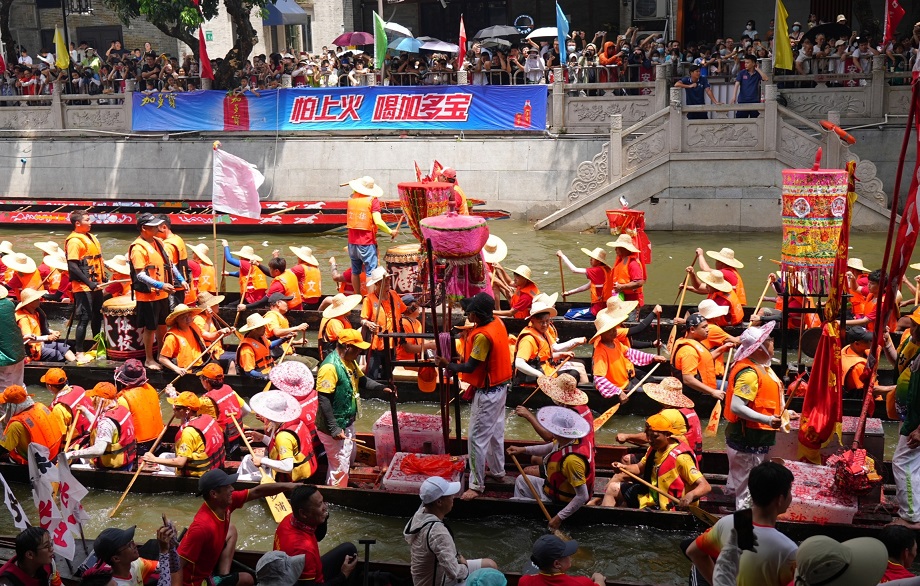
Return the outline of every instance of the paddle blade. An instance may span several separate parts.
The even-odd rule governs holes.
[[[712,526],[718,521],[718,517],[704,510],[698,506],[691,504],[688,508],[691,513],[697,518],[706,524]]]
[[[276,523],[279,523],[292,512],[291,507],[287,498],[282,492],[278,494],[264,498],[268,507]],[[260,484],[267,484],[274,483],[272,476],[263,469]]]
[[[594,432],[598,431],[618,410],[623,403],[618,403],[609,409],[594,420]]]
[[[718,427],[721,417],[722,411],[722,401],[717,401],[712,411],[707,425],[703,433],[703,437],[714,437],[717,435]]]

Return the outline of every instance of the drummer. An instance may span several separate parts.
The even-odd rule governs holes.
[[[298,361],[306,357],[301,357],[295,354],[291,340],[299,333],[303,337],[308,326],[307,322],[291,327],[286,315],[289,309],[288,302],[292,298],[281,293],[273,292],[267,298],[270,309],[266,312],[264,316],[267,323],[265,335],[271,340],[282,340],[282,353],[287,356],[285,360],[291,359]]]
[[[158,474],[199,477],[209,470],[222,467],[225,459],[224,437],[222,427],[209,415],[199,413],[201,402],[193,392],[184,391],[175,398],[166,399],[173,407],[175,416],[181,421],[180,429],[175,442],[175,453],[165,452],[156,457],[150,452],[145,453],[143,457],[144,462],[159,464]]]
[[[201,309],[188,307],[183,303],[179,303],[166,319],[168,329],[159,354],[159,363],[178,375],[183,376],[193,370],[198,371],[202,365],[211,360],[211,356],[204,355],[209,345],[205,341],[200,330],[193,322],[194,316],[201,313]]]
[[[593,362],[593,385],[603,397],[608,398],[624,393],[635,375],[635,365],[645,366],[655,362],[666,362],[667,358],[633,349],[628,344],[628,329],[618,327],[637,306],[638,301],[620,301],[618,297],[612,297],[607,300],[607,306],[598,313],[595,323],[596,333],[588,342],[594,345]]]
[[[268,374],[274,364],[271,350],[280,346],[285,340],[280,338],[271,342],[266,335],[266,327],[270,324],[261,314],[252,314],[247,317],[246,324],[238,329],[238,334],[245,334],[238,346],[236,357],[237,368],[240,373],[262,382],[268,381]]]
[[[575,338],[564,343],[558,341],[558,335],[551,320],[558,315],[555,306],[557,295],[538,294],[533,300],[528,318],[528,324],[520,333],[517,338],[514,363],[517,383],[535,384],[538,378],[545,375],[554,376],[558,368],[577,377],[581,384],[589,384],[586,371],[582,363],[573,359],[575,354],[571,351],[576,347],[588,342],[584,337]],[[564,366],[557,366],[568,360]]]
[[[621,295],[625,301],[636,301],[637,305],[629,317],[633,319],[637,318],[638,310],[644,303],[644,296],[643,289],[646,279],[646,272],[639,256],[640,250],[634,245],[632,237],[623,232],[615,241],[606,243],[616,252],[616,257],[609,273],[605,284],[602,298],[606,300],[612,295]]]
[[[14,253],[2,257],[3,264],[11,271],[11,276],[5,283],[9,296],[18,300],[21,299],[21,290],[28,288],[35,290],[41,289],[42,285],[42,278],[38,272],[36,263],[33,259],[22,253]]]
[[[261,469],[269,469],[276,481],[292,482],[321,483],[326,479],[317,475],[318,464],[316,455],[313,450],[313,436],[316,430],[301,419],[301,407],[297,400],[289,394],[279,390],[271,390],[254,395],[252,399],[253,412],[267,424],[264,432],[245,430],[246,435],[250,442],[259,442],[268,447],[267,456],[246,455],[240,465],[240,474],[256,478],[261,477]]]
[[[165,426],[163,421],[158,392],[149,384],[145,368],[138,359],[129,359],[123,365],[116,369],[114,378],[118,392],[116,400],[118,404],[125,407],[132,413],[138,445],[138,455],[142,455],[150,449]]]
[[[362,302],[362,296],[357,294],[349,295],[339,293],[327,299],[329,303],[323,310],[318,335],[318,347],[321,361],[327,355],[335,350],[339,334],[342,330],[353,328],[347,315]]]
[[[263,258],[255,254],[251,246],[245,245],[238,251],[231,253],[227,240],[223,239],[222,244],[226,262],[235,267],[239,267],[239,271],[225,273],[225,275],[238,277],[241,301],[247,304],[256,302],[265,297],[267,286],[266,274],[259,264]],[[233,254],[237,255],[240,259],[234,258]]]
[[[94,425],[89,438],[90,447],[68,451],[66,456],[69,461],[78,458],[93,458],[93,466],[97,469],[124,471],[134,470],[137,456],[137,443],[133,416],[124,406],[117,403],[115,386],[107,382],[99,382],[89,393],[96,410],[100,412],[99,421]]]
[[[116,255],[111,259],[104,261],[104,266],[111,271],[111,281],[122,281],[109,284],[104,290],[105,298],[118,297],[129,295],[131,291],[130,278],[130,271],[127,257],[123,255]]]
[[[321,273],[319,267],[319,262],[313,254],[311,248],[306,246],[299,247],[295,246],[288,247],[298,260],[297,265],[303,268],[303,277],[300,283],[301,288],[300,290],[304,305],[303,309],[314,310],[318,308],[321,301],[321,295],[322,291],[321,282]]]
[[[59,368],[51,368],[39,379],[54,396],[51,406],[52,417],[56,420],[61,428],[69,431],[75,415],[77,419],[72,437],[75,444],[86,434],[89,429],[93,418],[92,401],[82,387],[69,385],[67,376],[64,370]]]
[[[15,317],[16,321],[21,331],[28,355],[34,361],[57,362],[76,362],[76,357],[70,346],[63,342],[58,341],[61,335],[60,331],[50,329],[44,314],[38,310],[46,291],[27,288],[20,292],[20,303],[16,306]]]
[[[511,271],[513,275],[513,285],[514,289],[510,301],[511,307],[506,310],[495,310],[493,315],[497,316],[512,317],[518,319],[525,319],[530,315],[531,305],[535,297],[540,294],[539,289],[533,280],[531,269],[525,265],[519,265],[517,268]]]
[[[437,179],[437,181],[451,184],[452,199],[456,212],[461,215],[469,215],[470,211],[469,204],[464,192],[457,183],[457,174],[454,168],[448,167],[443,169]]]
[[[217,321],[221,321],[217,309],[220,303],[226,298],[222,295],[215,296],[206,291],[199,291],[196,306],[201,312],[193,316],[193,325],[197,327],[204,341],[209,345],[216,342],[210,353],[211,357],[217,360],[223,370],[227,370],[234,361],[235,353],[225,351],[221,343],[217,340],[232,333],[233,329],[229,327],[219,327]]]
[[[229,386],[224,381],[225,373],[219,364],[213,362],[208,364],[199,372],[198,376],[205,393],[201,398],[201,413],[211,415],[224,430],[225,451],[228,456],[235,456],[242,451],[242,443],[240,435],[230,416],[232,415],[239,421],[252,410],[250,406]]]
[[[188,244],[187,249],[192,252],[192,256],[188,260],[193,277],[192,285],[199,293],[203,291],[215,295],[217,294],[218,286],[214,264],[212,259],[208,256],[209,248],[206,243]],[[197,279],[194,277],[197,271]]]
[[[733,249],[725,247],[718,251],[706,251],[704,257],[703,248],[696,248],[697,261],[702,271],[710,271],[712,270],[705,259],[705,255],[715,260],[716,264],[715,268],[721,271],[725,280],[731,283],[734,291],[738,298],[741,305],[746,305],[746,297],[744,285],[739,272],[745,266],[742,262],[736,259]]]
[[[596,316],[598,312],[605,308],[604,286],[608,278],[610,269],[607,263],[607,253],[602,247],[591,250],[582,247],[581,251],[591,259],[588,268],[576,267],[561,250],[557,250],[556,254],[568,267],[571,271],[577,274],[584,274],[589,281],[578,287],[562,293],[563,299],[586,290],[590,291],[592,304],[590,308],[591,313]]]
[[[361,327],[373,334],[370,350],[368,355],[367,376],[373,379],[383,378],[382,368],[384,359],[385,347],[384,339],[375,334],[396,332],[396,326],[401,320],[402,314],[406,311],[406,307],[401,298],[390,286],[390,274],[378,265],[370,274],[367,281],[368,293],[364,300],[361,312]],[[391,343],[390,347],[396,344]]]
[[[692,266],[685,269],[690,277],[687,286],[687,290],[706,296],[720,306],[728,307],[728,312],[726,316],[714,318],[713,323],[721,327],[740,325],[744,318],[744,311],[741,303],[731,284],[725,278],[721,270],[701,271],[695,272]]]

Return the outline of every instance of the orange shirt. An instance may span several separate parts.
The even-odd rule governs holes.
[[[160,355],[175,360],[176,364],[181,368],[187,368],[191,366],[200,366],[202,363],[201,353],[205,350],[206,346],[202,347],[193,325],[188,329],[170,328],[167,332],[164,338],[162,347],[160,351]]]

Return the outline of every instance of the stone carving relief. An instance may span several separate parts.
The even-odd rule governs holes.
[[[576,175],[565,197],[570,201],[575,201],[593,192],[602,186],[607,184],[609,180],[608,173],[609,168],[608,163],[609,143],[605,143],[602,148],[600,153],[594,156],[591,161],[585,161],[579,164],[576,170]]]
[[[618,114],[623,116],[623,119],[629,126],[644,119],[651,114],[652,107],[650,99],[632,100],[624,98],[614,101],[603,101],[598,103],[596,97],[590,101],[570,101],[570,114],[567,118],[574,125],[594,123],[606,126],[612,115]]]
[[[52,125],[50,108],[46,107],[29,106],[20,108],[6,108],[0,109],[0,129],[9,130],[38,130],[51,128]]]
[[[865,201],[866,199],[871,200],[884,208],[888,208],[888,199],[883,190],[883,183],[877,176],[877,169],[875,164],[869,160],[862,160],[855,154],[850,152],[847,157],[847,161],[856,161],[856,190],[857,196]]]
[[[806,136],[801,132],[783,123],[780,135],[780,139],[781,151],[785,153],[796,161],[798,167],[803,168],[810,167],[814,160],[815,154],[821,143]]]
[[[67,128],[92,129],[123,130],[127,130],[123,107],[98,107],[96,108],[83,109],[68,108],[65,110],[66,124]]]
[[[709,149],[717,147],[737,147],[752,148],[757,146],[759,142],[759,127],[757,122],[751,122],[728,124],[691,124],[687,126],[686,135],[686,146],[692,149],[700,147]]]
[[[667,135],[666,129],[659,129],[629,144],[624,151],[624,163],[623,168],[628,171],[634,170],[649,160],[666,152],[665,143]]]
[[[841,116],[847,117],[868,115],[868,108],[865,90],[853,91],[842,91],[838,87],[826,93],[815,90],[804,92],[782,92],[787,101],[787,107],[794,112],[806,118],[824,118],[830,110],[840,112]]]
[[[908,85],[903,87],[891,87],[887,88],[888,92],[888,113],[895,114],[903,114],[908,113],[911,96],[911,90]]]

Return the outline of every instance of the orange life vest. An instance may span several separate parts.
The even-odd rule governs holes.
[[[123,406],[119,405],[105,412],[104,417],[112,420],[116,427],[116,433],[111,444],[107,446],[103,454],[98,458],[93,459],[96,468],[116,469],[135,463],[137,451],[136,433],[131,412]],[[90,439],[91,443],[95,443],[96,433],[94,428]]]
[[[236,361],[240,365],[240,352],[244,347],[249,348],[253,351],[255,359],[255,369],[263,373],[267,373],[272,366],[274,362],[270,352],[270,343],[264,336],[258,340],[253,338],[245,337],[240,343],[237,350]]]
[[[699,356],[699,362],[697,368],[697,374],[702,382],[711,388],[715,388],[716,384],[715,364],[711,352],[702,344],[698,341],[686,337],[676,340],[672,355],[672,364],[675,368],[679,369],[675,361],[678,354],[679,349],[684,346],[688,346],[694,350]]]
[[[722,268],[723,274],[730,271],[734,274],[737,280],[737,285],[733,288],[742,306],[746,304],[746,295],[743,281],[738,270],[733,267],[726,266]]]
[[[193,340],[195,340],[195,345],[191,344],[188,337],[176,328],[170,328],[167,332],[164,338],[164,346],[166,338],[171,337],[178,341],[178,352],[176,356],[171,357],[179,367],[184,369],[201,366],[206,359],[201,355],[208,346],[201,335],[201,333],[196,325],[190,323],[189,327]]]
[[[321,296],[321,273],[319,268],[305,263],[300,263],[304,270],[304,277],[300,285],[300,290],[303,302],[312,304],[318,302]]]
[[[753,368],[758,378],[758,390],[754,400],[748,403],[748,407],[760,414],[772,417],[780,417],[783,409],[781,385],[771,370],[766,369],[747,358],[733,364],[729,378],[725,404],[730,406],[734,391],[734,384],[737,376],[744,368]],[[770,425],[744,419],[744,425],[749,428],[762,430],[775,431]],[[740,418],[727,408],[724,414],[727,420],[733,423],[737,422]]]
[[[379,300],[375,291],[368,293],[365,300],[366,306],[371,310],[366,312],[369,315],[365,318],[378,324],[380,329],[372,336],[371,345],[371,350],[384,350],[384,339],[376,335],[379,333],[394,333],[396,329],[396,325],[401,321],[402,316],[400,307],[402,304],[400,297],[393,289],[388,289],[386,300]],[[373,316],[370,312],[376,312]]]
[[[89,431],[90,421],[86,415],[80,407],[85,407],[91,411],[93,410],[93,404],[91,399],[87,395],[85,390],[78,386],[72,386],[70,390],[62,395],[59,393],[52,402],[50,408],[53,410],[57,405],[61,405],[66,408],[70,415],[77,418],[74,430],[74,437],[80,437]]]
[[[214,267],[200,262],[200,274],[195,285],[198,291],[206,291],[212,294],[217,294],[217,285],[216,272]]]
[[[135,246],[139,246],[143,249],[145,257],[145,264],[142,270],[153,279],[157,281],[168,283],[172,283],[172,276],[171,271],[167,271],[168,261],[161,253],[159,243],[155,244],[148,242],[142,238],[138,237],[129,247],[128,256],[129,265],[133,262],[131,259],[132,251]],[[137,300],[146,302],[159,300],[167,297],[170,294],[164,290],[157,290],[152,288],[149,292],[140,291],[135,289],[134,293]]]
[[[371,231],[376,235],[377,228],[372,215],[372,208],[373,198],[369,196],[354,193],[347,203],[346,214],[346,227],[349,229]]]
[[[231,414],[238,422],[242,417],[242,409],[237,398],[236,394],[232,388],[225,384],[219,388],[211,390],[203,396],[209,399],[215,405],[216,420],[219,425],[224,428],[226,437],[229,442],[241,436],[231,418]]]
[[[124,389],[119,393],[119,397],[123,397],[133,417],[136,438],[139,443],[147,442],[157,438],[165,426],[163,422],[158,393],[148,382],[141,386]]]
[[[607,365],[607,369],[606,373],[593,372],[597,376],[603,376],[612,383],[622,389],[628,386],[630,379],[635,376],[635,367],[626,356],[627,347],[617,338],[613,343],[613,348],[603,343],[599,342],[595,345],[593,360],[598,361],[598,356],[603,356]]]
[[[516,305],[521,296],[522,292],[530,295],[531,299],[540,294],[538,287],[532,282],[530,282],[519,290],[521,292],[516,292],[512,295],[511,302],[512,307]],[[530,312],[530,306],[516,311],[513,316],[514,318],[521,319],[526,319]]]
[[[239,279],[240,293],[243,298],[248,293],[260,291],[264,292],[267,288],[267,280],[265,274],[254,264],[250,262],[248,271],[244,274],[241,263],[238,280]]]
[[[301,418],[284,424],[276,434],[287,433],[293,435],[297,442],[298,451],[294,455],[294,466],[290,475],[276,474],[276,480],[287,481],[286,477],[290,477],[291,481],[296,482],[304,480],[310,477],[316,472],[318,464],[316,455],[313,449],[313,431]],[[269,454],[273,449],[276,441],[273,437],[268,447]]]
[[[80,242],[84,251],[83,256],[79,258],[71,258],[69,255],[67,260],[74,260],[79,261],[88,277],[93,281],[101,284],[104,280],[104,270],[103,257],[100,244],[97,238],[90,233],[84,233],[72,232],[65,240],[65,252],[69,245],[71,240],[75,240]],[[85,292],[90,290],[88,286],[81,282],[75,279],[71,279],[71,287],[72,291]]]
[[[510,352],[506,351],[508,340],[508,335],[504,323],[497,317],[488,323],[471,329],[469,333],[469,343],[464,346],[464,362],[469,361],[475,336],[480,334],[486,336],[490,343],[490,350],[486,361],[478,364],[472,373],[460,373],[461,380],[470,384],[472,388],[484,390],[508,382],[511,378],[513,373]]]
[[[405,348],[405,344],[419,344],[420,340],[416,338],[405,338],[397,341],[395,353],[396,360],[401,361],[416,361],[422,359],[419,353],[409,353]],[[423,333],[423,325],[418,319],[402,316],[398,330],[401,333]],[[417,368],[407,367],[410,370],[417,370]]]
[[[23,336],[29,335],[40,336],[41,332],[40,322],[37,314],[21,308],[14,313],[17,324]],[[40,361],[42,348],[43,343],[39,341],[25,343],[25,345],[30,359],[34,361]]]
[[[693,408],[679,408],[678,410],[683,416],[686,424],[687,430],[685,435],[688,445],[693,448],[697,461],[702,457],[703,451],[703,440],[701,423],[698,415]]]
[[[857,389],[847,389],[846,384],[849,380],[850,371],[859,364],[866,364],[868,359],[864,356],[861,356],[852,352],[850,345],[848,345],[841,350],[841,362],[844,390],[861,390],[861,388]]]
[[[732,290],[726,293],[719,291],[714,291],[706,297],[715,301],[721,306],[728,306],[729,310],[728,314],[707,321],[721,327],[738,325],[742,323],[744,318],[744,309],[735,292]],[[719,303],[720,299],[724,302]]]
[[[589,288],[592,304],[602,302],[606,303],[605,290],[610,275],[611,269],[605,265],[600,266],[604,271],[605,278],[603,282],[597,283],[590,282]]]
[[[49,448],[49,460],[54,461],[58,454],[64,437],[63,432],[52,417],[49,409],[41,403],[35,403],[33,406],[11,417],[7,429],[14,422],[20,422],[24,427],[27,434],[27,440],[24,446],[18,446],[9,453],[12,460],[20,464],[28,464],[28,443],[36,443]]]
[[[337,334],[333,337],[334,334],[329,326],[332,322],[336,322],[340,323],[343,329],[350,329],[351,325],[346,316],[339,316],[332,318],[322,318],[319,329],[318,338],[318,349],[320,354],[320,358],[324,359],[327,354],[335,350],[337,342]]]
[[[186,425],[181,427],[176,437],[177,443],[184,427],[190,427],[194,429],[200,434],[204,444],[206,457],[202,459],[188,459],[185,465],[180,471],[181,476],[199,476],[211,469],[222,468],[225,459],[224,437],[222,428],[210,415],[202,414],[189,421]]]
[[[604,300],[608,299],[612,294],[614,285],[619,285],[631,282],[633,280],[629,274],[629,267],[630,263],[635,262],[642,268],[641,263],[638,258],[638,254],[632,254],[622,259],[618,256],[614,265],[610,271],[604,289]],[[635,289],[621,291],[625,300],[634,300],[638,301],[640,308],[644,302],[643,286]]]
[[[288,268],[281,274],[273,278],[273,281],[281,284],[285,296],[289,296],[293,298],[287,302],[289,309],[296,310],[301,308],[302,304],[302,300],[300,288],[296,275]]]

